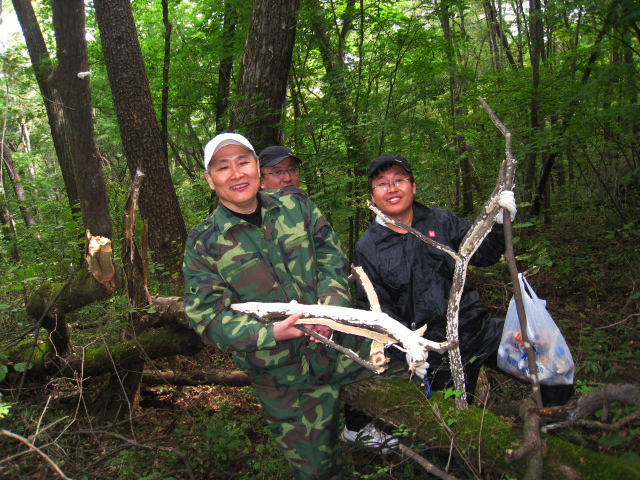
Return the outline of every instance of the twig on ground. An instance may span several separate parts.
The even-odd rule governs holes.
[[[45,453],[22,436],[15,434],[4,429],[1,429],[0,433],[5,436],[16,439],[20,441],[30,449],[34,451],[44,458],[60,477],[66,480],[71,480],[60,469]]]
[[[597,330],[610,328],[618,325],[624,323],[630,319],[630,318],[640,316],[640,312],[638,313],[634,313],[629,315],[625,318],[622,320],[612,324],[594,328]]]
[[[444,480],[457,480],[456,478],[440,469],[430,462],[409,448],[399,443],[398,448],[402,453],[404,455],[414,461],[421,466],[430,474]]]

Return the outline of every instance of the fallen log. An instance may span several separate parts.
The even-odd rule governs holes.
[[[155,386],[162,385],[185,386],[222,385],[232,387],[241,387],[250,385],[250,381],[247,375],[243,372],[239,370],[234,371],[218,370],[213,371],[177,372],[153,372],[147,371],[143,373],[142,382],[145,386]]]
[[[457,409],[452,398],[444,399],[443,392],[434,392],[432,399],[427,399],[415,385],[407,381],[377,377],[373,379],[349,385],[342,390],[342,400],[369,415],[380,419],[386,423],[414,433],[417,440],[424,442],[431,448],[439,448],[448,453],[453,444],[454,453],[459,459],[467,457],[472,465],[480,466],[481,471],[475,473],[481,478],[487,478],[491,473],[502,479],[506,475],[512,478],[524,478],[527,470],[526,459],[518,460],[510,464],[506,462],[505,451],[517,449],[521,442],[520,436],[497,415],[475,406],[462,410]],[[640,466],[611,455],[585,449],[551,435],[541,434],[542,441],[546,443],[542,476],[545,480],[554,479],[578,478],[594,480],[627,479],[640,479]]]

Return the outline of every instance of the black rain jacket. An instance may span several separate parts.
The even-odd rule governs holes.
[[[428,325],[424,338],[440,342],[446,340],[446,314],[449,295],[452,284],[455,263],[451,256],[424,242],[411,233],[400,234],[376,222],[375,217],[356,245],[354,264],[362,267],[369,277],[378,296],[383,311],[413,330]],[[502,331],[503,321],[492,316],[480,300],[478,292],[467,279],[461,298],[459,316],[459,337],[463,363],[477,356],[481,362],[498,348]],[[429,208],[415,201],[413,207],[414,214],[412,227],[428,237],[457,251],[460,244],[470,226],[469,222],[448,210],[437,208]],[[476,266],[489,266],[498,262],[505,249],[503,227],[496,224],[471,259],[470,264]],[[356,294],[359,308],[369,309],[369,303],[363,289],[358,284]],[[441,365],[443,358],[431,351],[428,360],[432,369]],[[404,359],[404,354],[391,347],[397,358]]]

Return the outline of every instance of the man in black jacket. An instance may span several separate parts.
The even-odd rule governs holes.
[[[454,261],[448,254],[433,247],[407,232],[376,217],[356,245],[354,264],[363,267],[377,292],[382,310],[412,330],[427,326],[426,339],[440,342],[446,340],[446,313],[453,276]],[[416,186],[410,165],[405,158],[397,155],[382,155],[372,162],[369,171],[369,190],[376,205],[385,215],[411,226],[432,239],[457,251],[463,238],[470,226],[469,222],[447,210],[427,207],[415,201]],[[459,332],[460,348],[466,376],[466,390],[470,395],[474,392],[480,367],[498,349],[504,320],[492,316],[480,301],[478,291],[466,281],[459,312]],[[499,261],[504,250],[504,238],[502,225],[496,223],[469,263],[476,266],[490,266]],[[429,380],[433,390],[442,390],[451,385],[451,377],[447,354],[441,355],[431,352],[429,356]],[[514,218],[516,210],[512,192],[508,192],[502,202]],[[368,309],[369,305],[363,291],[359,288],[357,295],[359,307]],[[498,223],[503,219],[500,212]]]
[[[425,338],[440,342],[446,340],[446,314],[454,269],[454,260],[447,254],[427,244],[414,235],[385,222],[379,217],[372,220],[368,228],[355,247],[354,264],[362,267],[369,277],[378,296],[382,310],[412,330],[427,326]],[[377,158],[371,163],[368,174],[369,191],[376,206],[386,215],[414,228],[432,239],[457,251],[470,226],[469,222],[448,210],[426,207],[415,200],[416,187],[410,164],[402,156],[386,154]],[[480,301],[479,292],[466,280],[460,303],[459,316],[459,339],[466,384],[465,389],[470,400],[475,390],[480,367],[484,364],[497,370],[497,353],[505,320],[492,315]],[[470,260],[470,264],[476,266],[489,266],[498,262],[504,251],[503,214],[500,210],[495,225]],[[427,379],[432,390],[443,390],[453,385],[447,354],[441,355],[430,351]],[[546,404],[564,403],[574,390],[542,385],[541,392]],[[513,191],[504,191],[497,203],[515,219],[516,207]],[[364,290],[357,288],[358,308],[370,309]],[[392,353],[402,353],[394,349],[388,349]]]

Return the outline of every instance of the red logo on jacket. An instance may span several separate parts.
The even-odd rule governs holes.
[[[434,230],[430,230],[429,229],[428,234],[430,238],[435,238],[436,236],[436,232]]]

